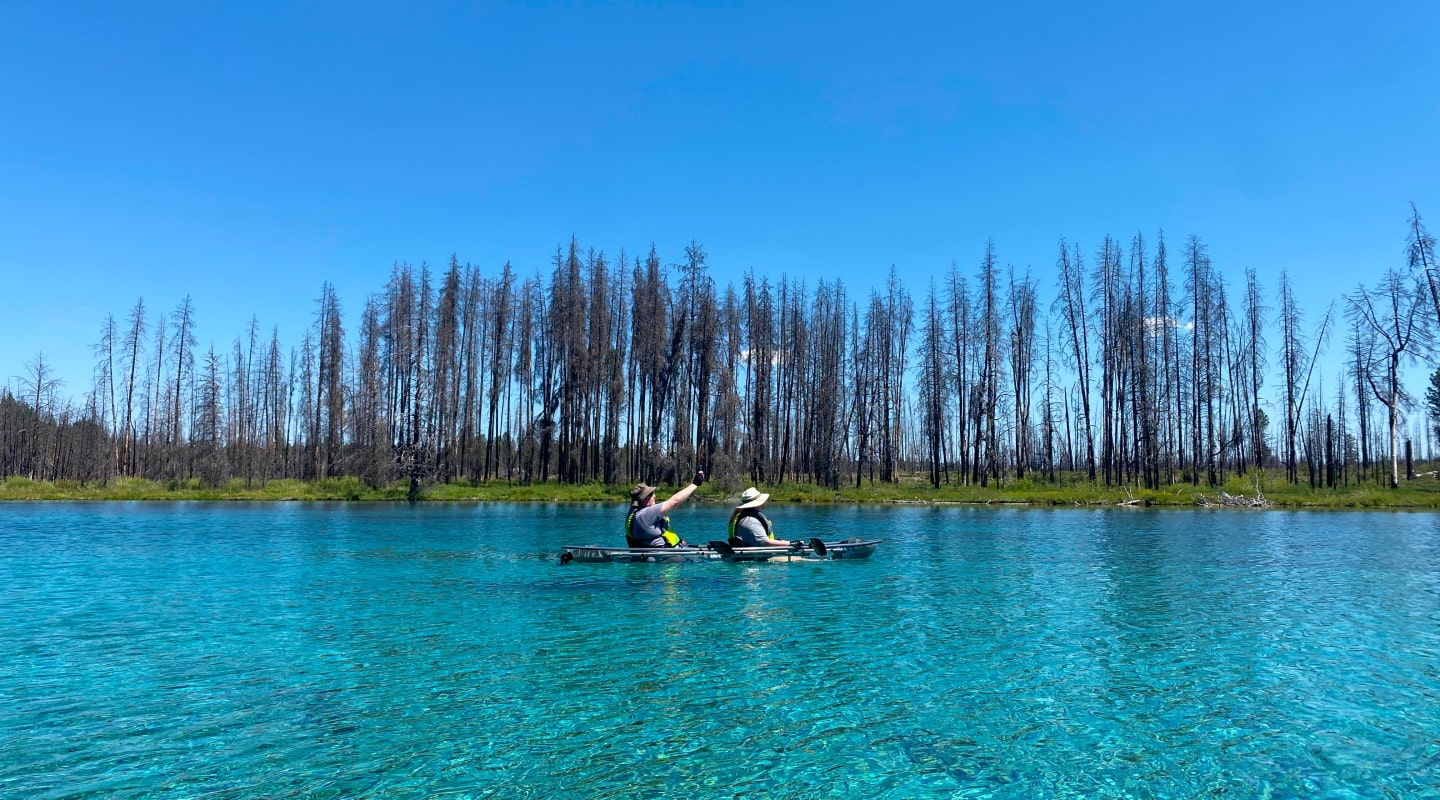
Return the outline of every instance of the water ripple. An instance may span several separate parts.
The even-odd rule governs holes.
[[[0,665],[0,796],[49,798],[708,797],[1436,797],[1440,781],[1440,528],[1431,514],[1214,514],[928,508],[783,509],[786,527],[846,536],[885,531],[889,540],[870,561],[814,564],[557,565],[558,546],[613,528],[612,507],[255,505],[19,504],[0,508],[0,634],[11,647]],[[724,510],[699,508],[677,515],[685,531],[722,527]]]

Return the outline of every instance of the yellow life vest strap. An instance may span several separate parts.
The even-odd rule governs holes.
[[[728,535],[731,540],[736,538],[736,531],[740,520],[747,516],[755,517],[760,521],[765,532],[767,539],[773,539],[773,524],[766,518],[758,512],[750,509],[745,509],[739,514],[732,515],[728,530]]]
[[[640,509],[633,506],[626,520],[625,535],[627,545],[633,547],[649,545],[650,539],[642,541],[633,536],[633,523],[636,515]],[[666,516],[659,519],[663,530],[661,536],[664,540],[667,547],[677,547],[681,541],[679,536],[670,529],[670,518]]]

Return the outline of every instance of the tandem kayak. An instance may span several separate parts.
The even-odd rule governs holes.
[[[684,563],[714,561],[798,561],[861,559],[869,557],[883,540],[869,539],[850,539],[834,542],[824,542],[817,537],[804,542],[798,542],[788,546],[760,547],[735,547],[721,541],[712,541],[703,546],[687,546],[668,548],[636,548],[593,545],[568,545],[563,547],[560,563]]]

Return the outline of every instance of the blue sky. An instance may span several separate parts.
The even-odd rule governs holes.
[[[1251,265],[1272,294],[1282,268],[1291,271],[1308,316],[1388,267],[1402,265],[1410,201],[1440,229],[1440,6],[1433,3],[1112,4],[806,3],[607,4],[45,3],[9,0],[0,12],[0,381],[10,380],[42,349],[77,399],[84,391],[104,315],[122,318],[137,298],[166,311],[191,294],[201,343],[226,350],[254,315],[295,345],[325,281],[333,282],[351,319],[397,260],[443,265],[453,253],[489,272],[508,259],[523,271],[546,270],[555,247],[572,236],[611,255],[655,247],[672,262],[691,238],[703,242],[722,284],[744,272],[839,277],[862,298],[892,264],[919,300],[929,278],[956,262],[972,272],[991,236],[1002,262],[1031,267],[1048,293],[1061,235],[1094,252],[1104,235],[1201,236],[1234,286]]]

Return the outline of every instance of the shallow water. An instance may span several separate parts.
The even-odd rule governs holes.
[[[992,797],[1440,797],[1440,515],[1407,513],[1175,512],[894,507],[772,507],[778,536],[883,535],[888,540],[870,561],[786,564],[558,565],[560,544],[618,543],[621,506],[232,504],[0,504],[0,796],[20,798],[361,797]],[[693,541],[719,537],[729,509],[691,505],[675,513],[676,526]]]

